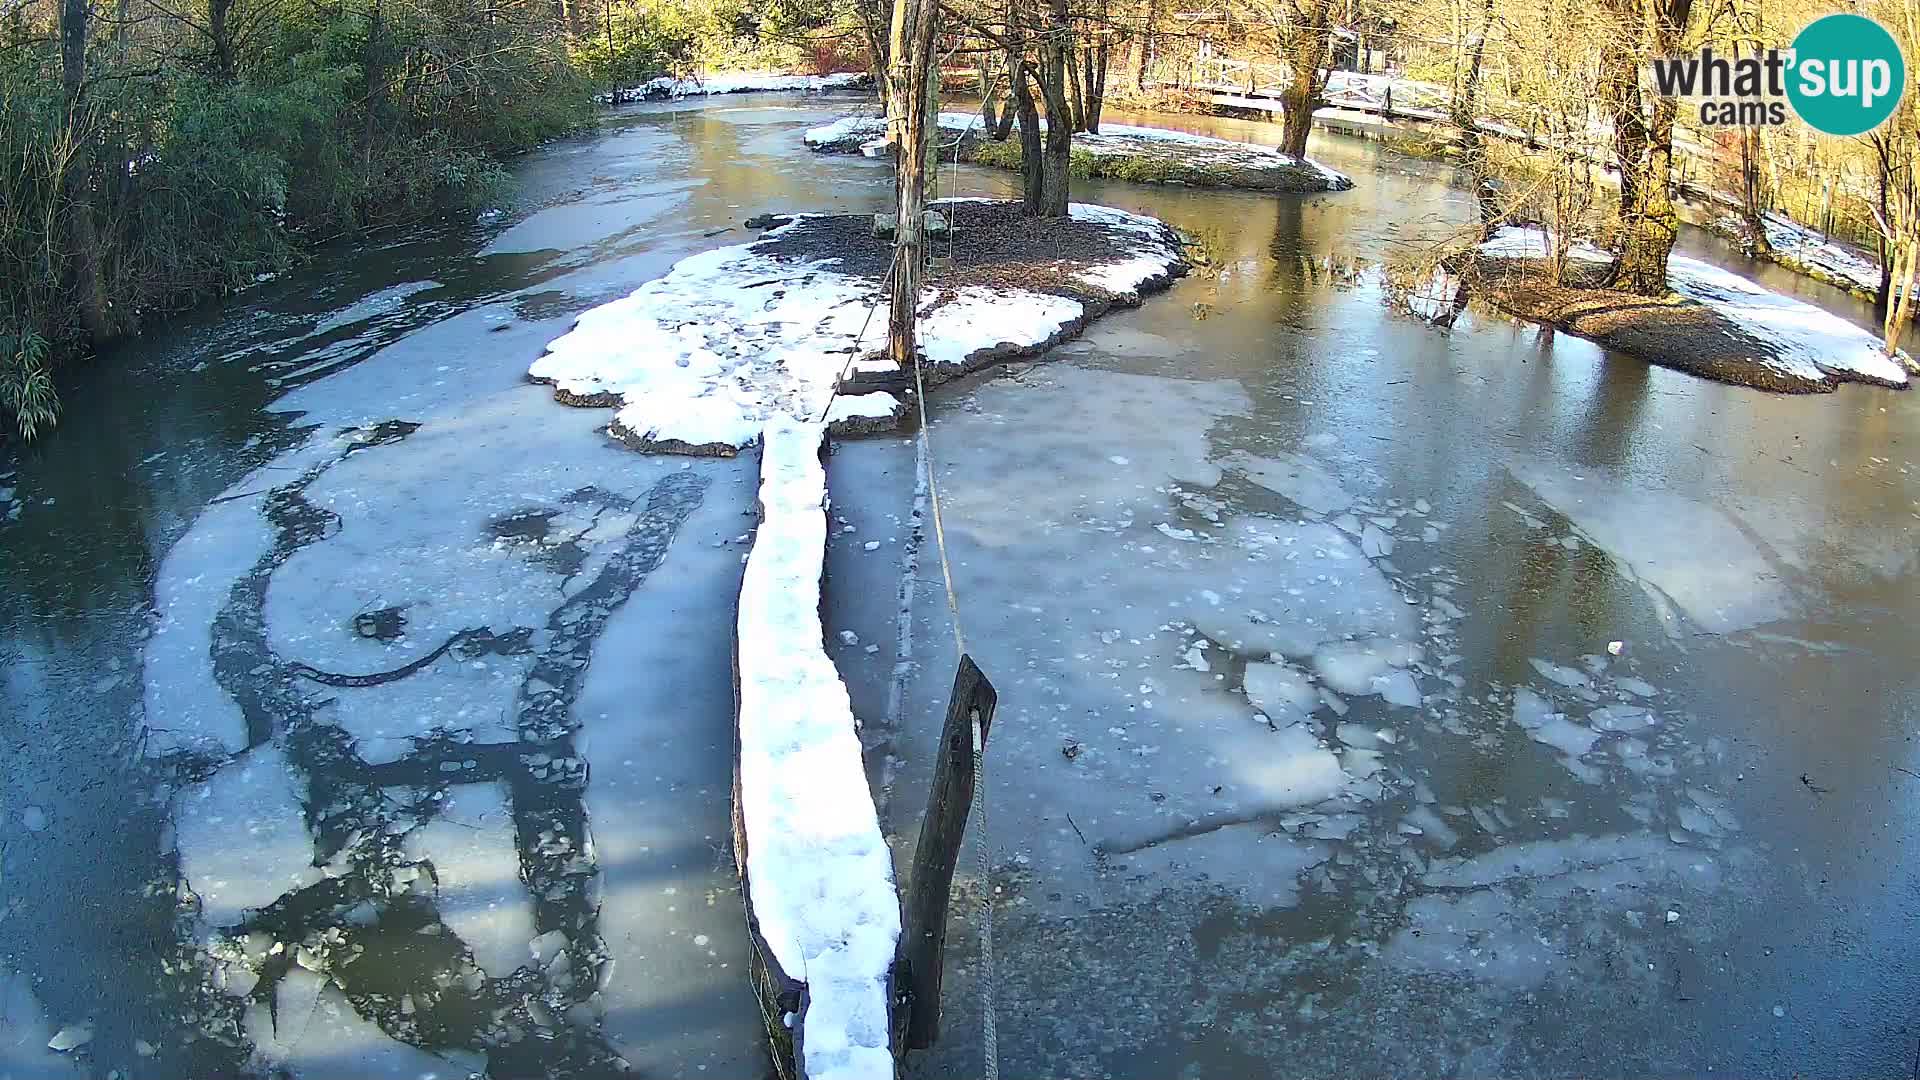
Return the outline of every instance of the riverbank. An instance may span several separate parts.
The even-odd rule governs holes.
[[[907,419],[912,374],[872,353],[886,344],[885,279],[894,250],[869,215],[773,215],[774,227],[759,240],[690,257],[623,299],[589,310],[528,369],[566,405],[618,408],[608,434],[637,449],[727,457],[755,441],[766,422],[779,413],[801,421],[826,421],[835,434],[868,434],[898,429]],[[1114,305],[1131,306],[1188,270],[1178,235],[1162,221],[1109,208],[1075,203],[1067,219],[1026,218],[1017,202],[945,199],[933,205],[945,228],[930,242],[945,264],[935,269],[921,294],[920,348],[928,361],[922,378],[938,383],[1007,359],[1037,354],[1074,335]]]
[[[663,75],[636,85],[598,94],[594,97],[599,104],[605,105],[758,92],[801,92],[846,91],[870,89],[873,84],[872,75],[862,72],[813,75],[762,73],[728,73],[682,77]]]
[[[1760,249],[1749,225],[1738,216],[1725,214],[1704,224],[1707,229],[1731,240],[1756,258],[1762,258],[1870,301],[1877,299],[1883,274],[1877,258],[1858,248],[1835,239],[1775,212],[1764,215],[1763,224],[1767,243],[1765,251]]]
[[[1584,243],[1571,247],[1561,282],[1551,282],[1543,272],[1547,237],[1538,229],[1508,227],[1467,255],[1448,261],[1446,269],[1459,277],[1453,284],[1507,313],[1564,330],[1641,360],[1723,382],[1781,393],[1829,393],[1846,381],[1896,389],[1907,389],[1913,361],[1904,354],[1890,358],[1874,336],[1823,310],[1768,290],[1741,276],[1676,253],[1669,262],[1670,295],[1653,299],[1604,287],[1612,257]],[[1452,296],[1420,298],[1423,305],[1452,306]]]
[[[1069,170],[1075,178],[1186,185],[1199,188],[1289,193],[1312,193],[1347,190],[1354,186],[1350,178],[1310,159],[1296,158],[1266,146],[1158,128],[1102,123],[1100,133],[1074,133]],[[997,141],[987,136],[983,119],[979,115],[947,112],[938,116],[942,137],[948,148],[945,159],[1015,170],[1021,167],[1022,150],[1016,138]],[[884,118],[855,115],[807,131],[803,139],[814,152],[876,156],[888,153]]]

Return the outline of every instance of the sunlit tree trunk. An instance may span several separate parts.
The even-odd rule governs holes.
[[[1289,78],[1282,90],[1283,126],[1280,150],[1295,157],[1305,157],[1314,111],[1318,106],[1323,83],[1321,71],[1328,61],[1330,49],[1332,0],[1309,0],[1295,7],[1295,19],[1288,41]]]
[[[923,258],[924,220],[929,173],[928,160],[937,143],[937,130],[930,117],[932,96],[938,77],[932,45],[938,22],[938,0],[896,0],[890,29],[888,85],[889,123],[895,133],[896,185],[895,253],[890,298],[888,354],[905,371],[918,361],[915,322]]]
[[[1479,96],[1483,75],[1486,40],[1495,10],[1495,0],[1483,0],[1480,17],[1471,34],[1467,49],[1467,66],[1462,76],[1460,93],[1452,100],[1452,118],[1462,132],[1463,156],[1473,174],[1476,204],[1484,238],[1490,236],[1500,216],[1496,190],[1489,174],[1484,135],[1479,124]]]
[[[1065,42],[1069,27],[1069,0],[1050,0],[1051,19],[1042,43],[1039,82],[1047,111],[1047,122],[1041,172],[1041,192],[1038,214],[1044,217],[1064,217],[1068,213],[1070,173],[1072,119],[1066,88],[1068,77]]]
[[[1638,295],[1661,296],[1668,294],[1667,265],[1680,223],[1671,196],[1674,124],[1677,117],[1676,99],[1655,95],[1648,119],[1643,119],[1639,81],[1639,64],[1644,57],[1678,54],[1682,33],[1691,15],[1692,0],[1608,0],[1617,21],[1618,47],[1606,50],[1608,99],[1615,126],[1615,142],[1621,185],[1617,254],[1611,277],[1612,287]]]

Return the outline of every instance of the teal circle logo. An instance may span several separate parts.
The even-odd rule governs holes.
[[[1873,19],[1853,14],[1834,14],[1819,19],[1806,26],[1793,41],[1794,60],[1787,81],[1787,95],[1795,112],[1814,129],[1833,136],[1852,136],[1871,131],[1889,118],[1898,105],[1907,81],[1906,65],[1896,42],[1890,33]]]

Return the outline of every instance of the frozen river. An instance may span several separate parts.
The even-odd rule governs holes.
[[[988,779],[1001,1065],[1008,1075],[1140,1077],[1399,1073],[1905,1075],[1914,1063],[1916,832],[1917,407],[1909,395],[1854,386],[1827,397],[1773,397],[1615,358],[1580,340],[1473,314],[1445,333],[1388,310],[1371,268],[1406,243],[1446,235],[1473,212],[1448,168],[1323,134],[1314,155],[1357,180],[1353,191],[1295,199],[1082,183],[1074,197],[1164,217],[1202,241],[1209,265],[1138,311],[1110,316],[1043,364],[938,390],[931,436],[967,645],[1001,691]],[[769,210],[878,210],[891,192],[884,165],[806,153],[798,135],[848,103],[772,96],[621,110],[596,134],[528,157],[517,203],[493,221],[328,252],[316,265],[143,338],[81,378],[57,437],[0,467],[0,809],[0,1076],[313,1077],[760,1076],[766,1068],[729,851],[731,611],[751,522],[754,461],[637,456],[600,435],[607,413],[559,407],[525,367],[582,310],[618,297]],[[936,559],[916,531],[915,446],[891,437],[839,446],[825,624],[854,698],[888,832],[912,840],[954,651]],[[979,1076],[977,925],[956,925],[945,1042],[915,1066],[924,1076]],[[1693,235],[1689,251],[1864,323],[1858,303]],[[942,170],[943,196],[1007,193],[1011,173]],[[1185,119],[1212,133],[1268,138],[1258,126]]]

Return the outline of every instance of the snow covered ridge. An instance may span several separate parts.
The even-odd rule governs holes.
[[[1074,150],[1091,156],[1089,167],[1094,176],[1210,187],[1286,191],[1338,191],[1352,188],[1352,179],[1311,159],[1295,158],[1272,147],[1166,129],[1103,123],[1098,134],[1076,133],[1072,140]],[[806,131],[803,137],[809,149],[823,153],[879,155],[885,152],[886,128],[884,117],[854,114]],[[939,115],[939,127],[944,139],[957,141],[960,160],[1007,166],[1017,158],[1017,141],[984,146],[984,139],[962,137],[985,133],[984,119],[978,114],[944,112]]]
[[[792,75],[761,73],[728,73],[710,75],[705,78],[662,76],[636,86],[596,95],[601,104],[622,104],[645,100],[677,100],[681,98],[735,93],[849,90],[860,89],[871,85],[871,76],[865,73],[841,73],[826,75]]]
[[[903,387],[908,376],[888,361],[867,356],[884,345],[886,322],[881,285],[891,248],[873,236],[869,217],[799,215],[753,242],[694,255],[626,297],[587,311],[530,366],[531,379],[552,385],[562,403],[593,407],[618,406],[608,433],[637,449],[727,456],[754,442],[769,419],[823,421],[837,435],[892,430],[906,416],[906,394],[892,389],[863,389],[882,379]],[[935,383],[1014,356],[1033,355],[1065,339],[1112,306],[1137,304],[1142,294],[1162,289],[1187,270],[1177,233],[1156,219],[1105,207],[1074,204],[1069,220],[1048,223],[1017,217],[1017,206],[986,200],[952,200],[935,204],[956,226],[954,270],[935,274],[921,294],[921,344]],[[1035,229],[1049,229],[1065,246],[1024,242]],[[1009,274],[1034,282],[1029,288],[1003,285]],[[868,381],[834,394],[844,377]]]
[[[810,150],[822,153],[867,153],[874,144],[885,145],[887,121],[880,115],[847,115],[827,124],[808,129],[803,133],[803,141]],[[980,133],[985,131],[984,117],[974,113],[940,112],[937,121],[942,137],[948,139],[971,132]]]
[[[763,944],[777,968],[771,979],[782,998],[805,1003],[780,1021],[792,1035],[794,1060],[808,1080],[887,1080],[894,1072],[890,1042],[890,972],[901,927],[891,859],[867,784],[861,746],[847,691],[825,650],[819,612],[826,534],[826,480],[821,458],[823,425],[777,418],[767,423],[761,443],[760,522],[742,580],[737,622],[738,738],[736,856],[741,862],[756,950]],[[803,982],[805,996],[791,994]]]
[[[1771,252],[1764,257],[1811,277],[1869,298],[1876,295],[1882,276],[1878,261],[1860,250],[1798,223],[1777,212],[1767,212],[1762,220]],[[1737,216],[1727,215],[1715,220],[1708,228],[1736,241],[1752,255],[1754,245],[1747,224]]]
[[[1721,324],[1712,335],[1717,346],[1736,336],[1749,341],[1731,346],[1738,358],[1647,355],[1648,360],[1720,378],[1788,392],[1827,392],[1842,382],[1853,381],[1897,389],[1907,388],[1912,361],[1904,352],[1890,357],[1878,336],[1822,309],[1768,290],[1749,278],[1676,253],[1669,259],[1669,284],[1675,293],[1710,313]],[[1547,235],[1538,228],[1506,227],[1476,249],[1481,255],[1515,259],[1542,259],[1547,255]],[[1576,242],[1567,250],[1571,263],[1593,265],[1608,262],[1612,256],[1584,242]],[[1729,373],[1726,369],[1737,366],[1752,368],[1751,379]],[[1602,344],[1625,347],[1620,341],[1602,340]],[[1687,304],[1674,310],[1684,314]]]

